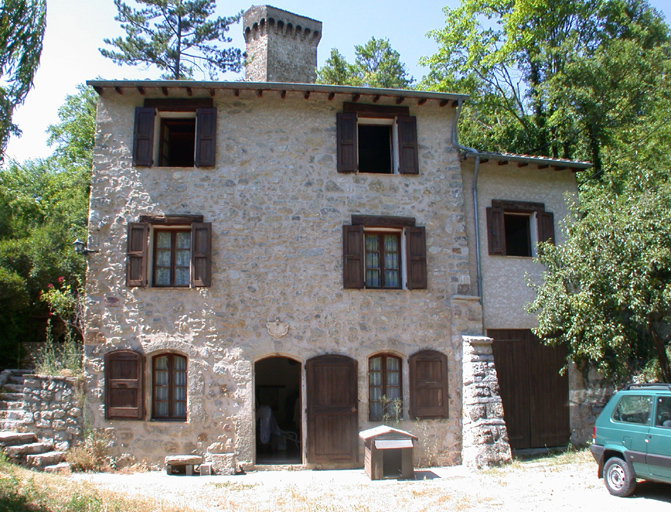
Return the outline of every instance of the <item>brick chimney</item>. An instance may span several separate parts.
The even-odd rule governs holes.
[[[314,83],[316,79],[317,48],[322,32],[322,22],[291,13],[271,6],[253,6],[243,14],[243,27],[247,54],[246,81],[263,82]]]

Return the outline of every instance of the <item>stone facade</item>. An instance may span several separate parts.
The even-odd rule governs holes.
[[[408,357],[419,350],[434,349],[448,356],[449,419],[432,421],[426,434],[436,441],[438,465],[461,462],[461,335],[480,333],[481,319],[477,299],[462,296],[471,289],[459,156],[449,143],[456,113],[440,94],[428,102],[410,102],[410,113],[417,117],[420,171],[419,175],[343,174],[336,172],[336,114],[351,97],[348,92],[335,96],[289,92],[283,99],[279,92],[235,91],[235,83],[215,91],[214,104],[218,112],[216,168],[188,168],[134,167],[131,160],[134,110],[147,96],[163,94],[144,85],[144,95],[128,87],[122,96],[107,88],[100,94],[89,225],[89,246],[101,249],[90,257],[87,280],[86,347],[87,387],[93,427],[111,429],[118,438],[118,449],[157,464],[167,455],[197,453],[209,457],[227,457],[231,466],[252,466],[255,460],[255,363],[270,356],[284,356],[304,364],[310,357],[332,353],[348,356],[358,362],[359,429],[376,425],[368,420],[368,357],[381,351],[401,358],[404,408],[400,428],[413,432],[418,426],[408,419],[409,381]],[[343,290],[342,226],[351,223],[352,214],[411,217],[427,230],[428,290]],[[146,215],[201,215],[212,224],[212,286],[208,288],[135,288],[125,286],[127,225]],[[188,422],[104,420],[104,355],[122,347],[143,353],[148,361],[157,354],[176,353],[188,358]],[[266,325],[278,320],[289,328],[284,337],[271,336]],[[303,413],[301,447],[305,463],[307,420]],[[306,411],[306,382],[301,372],[301,411]],[[147,385],[144,395],[145,408],[151,411],[151,391]],[[395,105],[396,98],[381,98],[376,105]],[[185,90],[170,90],[171,97],[187,97]],[[151,367],[147,365],[146,383],[151,382]]]
[[[27,375],[24,380],[25,412],[25,430],[35,433],[36,437],[42,441],[48,440],[53,441],[55,449],[61,451],[66,451],[72,446],[74,442],[82,440],[85,432],[84,395],[81,379],[62,377],[52,377],[33,375]]]

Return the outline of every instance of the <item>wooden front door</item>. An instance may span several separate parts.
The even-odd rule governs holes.
[[[307,360],[306,369],[307,383],[308,463],[323,464],[333,463],[357,466],[358,452],[358,418],[357,379],[357,362],[349,357],[334,355],[324,355]]]
[[[564,347],[548,347],[542,344],[530,330],[487,330],[487,336],[494,338],[493,349],[510,444],[513,449],[542,448],[549,447],[566,446],[570,439],[570,423],[568,401],[568,375],[559,375],[559,370],[564,366],[566,353]]]

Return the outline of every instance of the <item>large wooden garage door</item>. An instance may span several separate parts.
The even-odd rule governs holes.
[[[349,357],[335,355],[317,356],[307,361],[306,368],[307,385],[308,459],[310,463],[323,464],[336,463],[340,466],[350,464],[356,468],[358,456],[358,435],[357,362]]]
[[[559,371],[565,363],[565,349],[558,347],[548,347],[540,343],[530,330],[488,330],[486,334],[494,339],[493,350],[510,443],[513,449],[521,449],[566,446],[570,438],[570,425],[568,401],[568,375],[559,375]]]

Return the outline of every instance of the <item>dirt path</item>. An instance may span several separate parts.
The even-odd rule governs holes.
[[[611,497],[596,475],[595,464],[584,455],[578,462],[562,463],[554,461],[519,463],[504,468],[481,472],[470,471],[464,467],[434,468],[416,473],[420,480],[410,481],[385,480],[371,482],[362,470],[328,471],[295,471],[255,472],[240,476],[183,477],[156,472],[126,475],[110,474],[72,475],[77,479],[82,479],[113,490],[158,498],[199,511],[289,511],[293,512],[314,511],[408,512],[459,511],[572,511],[581,510],[617,512],[644,512],[671,511],[671,485],[640,483],[635,496],[626,499]]]

